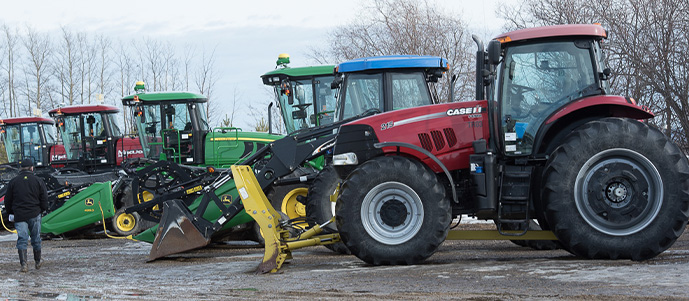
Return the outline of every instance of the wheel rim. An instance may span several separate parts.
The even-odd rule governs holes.
[[[363,201],[361,211],[361,216],[363,225],[368,234],[377,241],[389,245],[397,245],[406,242],[416,235],[421,228],[424,215],[423,205],[419,196],[413,189],[403,183],[395,182],[386,182],[376,186],[368,192]]]
[[[136,226],[136,221],[135,217],[131,214],[125,213],[123,213],[117,216],[117,226],[121,232],[128,232],[135,228],[135,224]]]
[[[578,210],[584,220],[591,226],[599,231],[610,235],[619,236],[631,235],[640,231],[654,221],[663,203],[663,184],[660,174],[653,164],[644,156],[634,151],[627,149],[611,149],[599,153],[588,160],[582,167],[577,176],[575,184],[575,202]]]
[[[301,187],[303,188],[297,188],[292,190],[286,194],[282,201],[281,207],[281,211],[286,214],[290,219],[299,218],[306,218],[306,209],[305,205],[298,201],[296,197],[301,196],[307,197],[306,196],[308,192],[308,188]]]

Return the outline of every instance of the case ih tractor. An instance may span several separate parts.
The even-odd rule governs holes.
[[[659,131],[643,121],[654,116],[628,97],[608,95],[610,74],[601,45],[608,34],[600,25],[563,25],[519,30],[500,35],[490,42],[486,52],[478,39],[477,74],[477,101],[448,103],[383,113],[343,125],[340,129],[334,150],[334,164],[340,176],[346,179],[341,187],[336,207],[337,224],[342,240],[353,254],[370,264],[416,264],[431,256],[447,237],[452,218],[463,213],[494,221],[503,234],[528,236],[526,223],[535,217],[543,228],[552,230],[564,249],[578,256],[591,258],[644,260],[656,256],[672,245],[684,230],[689,214],[689,165],[681,150]],[[506,229],[525,229],[518,233]]]

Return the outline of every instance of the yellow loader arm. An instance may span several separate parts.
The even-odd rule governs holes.
[[[259,225],[265,241],[265,248],[263,260],[256,271],[260,273],[277,272],[285,261],[292,258],[290,250],[311,246],[332,244],[340,241],[339,234],[329,234],[319,235],[322,231],[322,227],[334,221],[334,218],[322,225],[317,225],[295,237],[291,237],[286,227],[290,222],[281,220],[280,214],[273,208],[260,186],[250,166],[240,165],[230,167],[240,197],[246,211]]]

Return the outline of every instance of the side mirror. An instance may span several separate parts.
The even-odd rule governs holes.
[[[499,63],[501,55],[501,44],[499,41],[495,40],[491,40],[488,45],[487,53],[488,57],[488,62],[493,65],[497,65]]]
[[[307,116],[307,114],[305,110],[301,109],[300,110],[294,111],[292,113],[292,118],[295,120],[305,119]]]
[[[331,84],[331,89],[338,89],[343,80],[341,76],[335,76],[333,82]]]

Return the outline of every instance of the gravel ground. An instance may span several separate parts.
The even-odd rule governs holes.
[[[145,243],[118,239],[65,239],[44,241],[43,248],[45,262],[41,270],[30,269],[28,273],[20,273],[15,246],[16,236],[0,231],[0,262],[2,278],[0,282],[0,299],[21,300],[46,299],[70,300],[89,299],[138,299],[161,300],[196,299],[244,299],[265,298],[288,299],[306,298],[313,299],[466,299],[485,300],[540,299],[611,300],[688,299],[689,273],[689,238],[685,235],[670,249],[653,259],[641,262],[625,260],[581,260],[562,250],[538,251],[518,246],[507,241],[447,241],[425,264],[408,266],[368,266],[354,256],[338,255],[323,247],[310,247],[293,252],[294,258],[277,273],[258,275],[254,272],[262,257],[263,250],[250,242],[234,242],[210,247],[146,263],[150,245]]]

